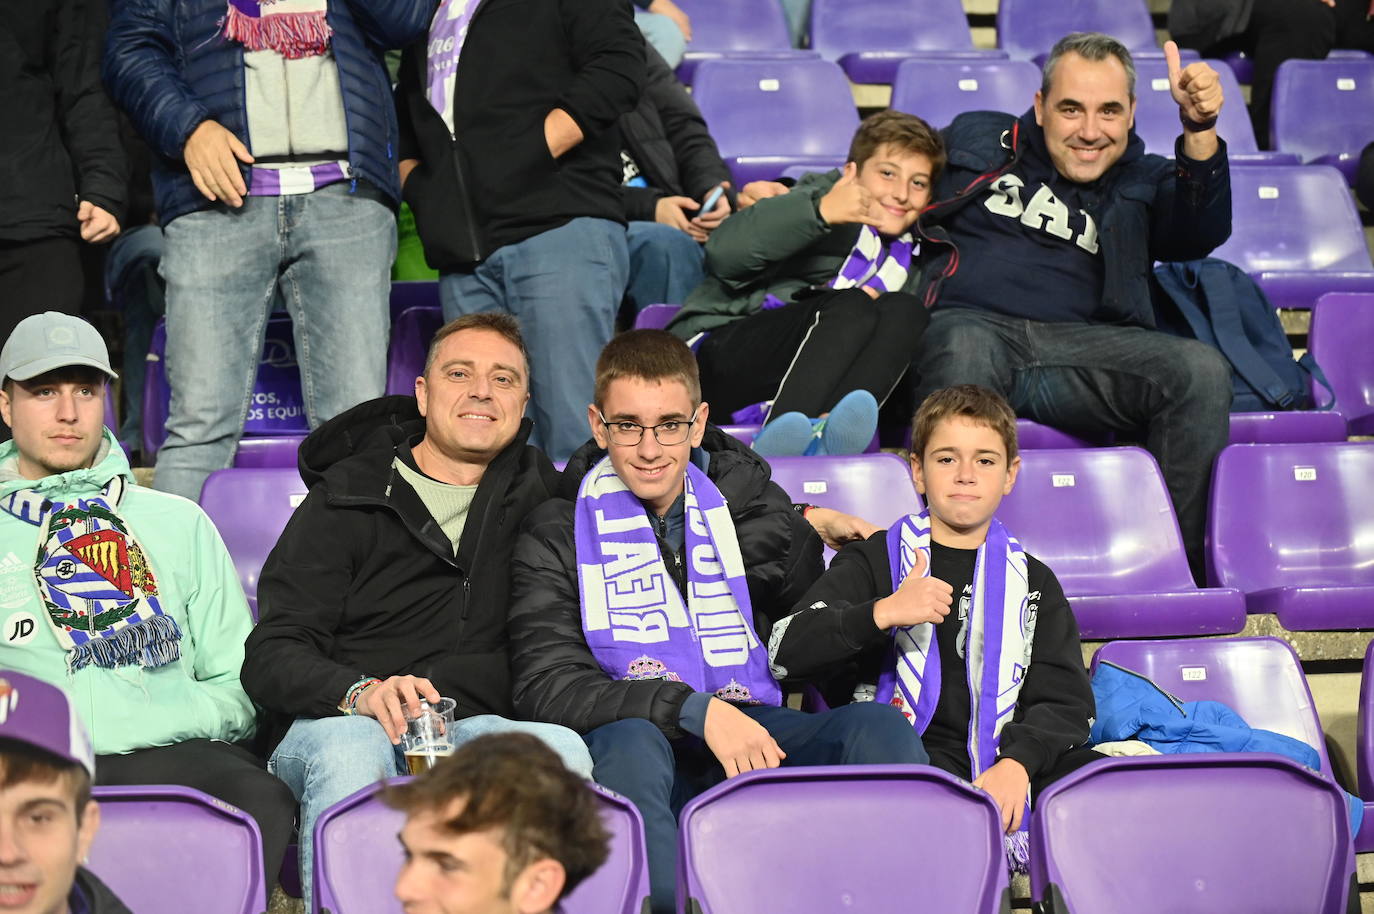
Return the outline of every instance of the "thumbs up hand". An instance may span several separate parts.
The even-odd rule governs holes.
[[[1180,114],[1186,124],[1195,125],[1204,129],[1213,126],[1223,104],[1223,93],[1218,73],[1207,64],[1200,61],[1193,62],[1185,68],[1181,66],[1181,59],[1177,44],[1169,40],[1164,47],[1171,93],[1180,110]]]
[[[885,630],[895,627],[904,627],[926,622],[940,623],[949,614],[953,601],[953,587],[941,579],[925,575],[927,562],[924,552],[918,551],[915,565],[895,593],[874,603],[874,621],[879,628]]]

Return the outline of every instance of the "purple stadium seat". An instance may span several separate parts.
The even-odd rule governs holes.
[[[1185,914],[1210,914],[1221,911],[1309,912],[1313,914],[1344,914],[1355,867],[1344,796],[1333,782],[1280,755],[1218,754],[1106,759],[1086,766],[1053,784],[1041,794],[1030,825],[1031,897],[1059,914],[1145,910]]]
[[[89,854],[89,868],[133,910],[142,914],[182,914],[190,909],[221,914],[260,914],[267,906],[266,884],[262,870],[262,843],[258,825],[249,815],[224,802],[192,788],[168,786],[94,787],[93,796],[100,804],[101,824]]]
[[[1243,591],[1249,613],[1274,613],[1289,631],[1374,629],[1374,485],[1374,446],[1364,443],[1236,445],[1223,450],[1215,463],[1209,515],[1208,580]]]
[[[997,11],[998,44],[1014,59],[1031,59],[1050,50],[1059,39],[1074,31],[1099,31],[1113,36],[1133,51],[1157,49],[1154,27],[1144,0],[1060,0],[1048,4],[1041,0],[1000,0]]]
[[[393,321],[388,349],[386,395],[414,395],[415,379],[422,373],[425,359],[432,338],[443,322],[439,306],[414,306],[404,311]]]
[[[1181,132],[1178,105],[1173,99],[1169,83],[1167,61],[1161,57],[1145,57],[1136,61],[1137,74],[1135,130],[1145,143],[1147,151],[1172,158],[1175,151],[1175,141]],[[1225,98],[1234,102],[1223,105],[1217,131],[1226,140],[1228,159],[1233,163],[1298,164],[1299,158],[1291,153],[1259,151],[1250,119],[1244,104],[1239,84],[1223,60],[1208,60],[1217,72]]]
[[[391,318],[393,322],[405,311],[414,307],[423,307],[440,308],[440,301],[437,280],[414,280],[412,281],[395,281],[391,284],[390,301]]]
[[[633,326],[637,329],[664,329],[680,309],[681,305],[660,303],[658,304],[649,304],[638,312]]]
[[[1231,168],[1233,217],[1231,237],[1211,255],[1237,264],[1256,280],[1277,308],[1310,308],[1320,295],[1334,291],[1374,291],[1374,269],[1363,229],[1343,175],[1329,166],[1238,165]]]
[[[938,129],[948,126],[959,113],[981,110],[999,111],[1019,115],[1030,107],[1040,80],[1040,70],[1026,60],[957,60],[913,59],[900,62],[894,82],[891,103],[893,108],[920,116]]]
[[[1097,440],[1088,440],[1052,427],[1028,419],[1018,418],[1016,424],[1018,449],[1023,450],[1088,448],[1110,444],[1113,437],[1110,432],[1106,432]],[[912,443],[910,426],[904,429],[899,446],[909,451]]]
[[[1028,550],[1053,570],[1069,599],[1083,636],[1093,639],[1235,633],[1245,624],[1244,599],[1237,590],[1196,589],[1190,574],[1174,513],[1155,458],[1140,448],[1115,447],[1080,450],[1027,450],[1021,454],[1022,464],[1013,492],[1004,499],[997,515]]]
[[[678,5],[691,18],[693,37],[676,72],[680,81],[689,86],[694,85],[697,66],[707,60],[734,59],[771,59],[778,60],[816,57],[815,52],[793,49],[784,11],[778,3],[741,3],[736,0],[682,0]]]
[[[400,846],[392,839],[404,821],[403,814],[384,805],[378,797],[378,785],[368,786],[324,811],[315,822],[314,886],[318,910],[337,914],[400,914],[402,909],[394,894],[395,882],[403,862]],[[599,797],[603,817],[612,835],[609,860],[561,903],[562,914],[638,914],[647,909],[648,877],[641,815],[630,802],[596,785],[588,785]]]
[[[299,448],[305,437],[304,435],[242,438],[236,452],[233,467],[238,468],[296,468]]]
[[[988,795],[934,767],[857,765],[783,768],[743,773],[706,791],[687,804],[680,817],[678,909],[703,914],[760,914],[764,912],[903,912],[932,911],[988,914],[1011,911],[999,812]]]
[[[1362,293],[1330,293],[1319,298],[1313,313],[1308,338],[1309,351],[1322,367],[1336,394],[1335,411],[1344,417],[1350,435],[1374,435],[1374,357],[1374,292]],[[1314,395],[1325,394],[1314,384]]]
[[[787,166],[816,164],[828,168],[845,159],[851,137],[859,123],[848,79],[836,63],[817,59],[704,61],[697,69],[693,94],[738,188],[757,179],[775,179]],[[776,4],[735,4],[750,14]]]
[[[970,58],[1005,58],[1004,52],[975,49],[962,0],[909,0],[903,3],[892,3],[887,0],[811,0],[810,45],[825,59],[837,61],[854,83],[891,84],[902,61],[912,57]]]
[[[1348,183],[1353,184],[1361,151],[1374,135],[1374,58],[1358,59],[1341,58],[1322,60],[1286,60],[1279,66],[1274,84],[1271,111],[1271,131],[1275,149],[1296,154],[1304,161],[1332,165],[1339,168]]]
[[[752,445],[753,440],[761,430],[761,425],[725,425],[720,426],[721,430],[747,445]]]
[[[1230,413],[1229,444],[1260,444],[1344,441],[1347,435],[1345,419],[1338,413],[1333,411],[1308,410],[1267,413],[1253,412]],[[1323,388],[1313,393],[1329,401],[1330,395]]]
[[[1374,640],[1367,648],[1363,663],[1357,721],[1357,771],[1359,794],[1365,802],[1365,816],[1359,833],[1355,837],[1357,852],[1366,852],[1374,850]]]
[[[796,502],[831,508],[860,517],[884,529],[908,514],[920,512],[922,504],[912,481],[908,462],[897,455],[882,452],[848,456],[769,457],[773,480]]]
[[[307,490],[294,466],[290,468],[228,469],[214,472],[207,478],[201,493],[200,504],[218,530],[233,560],[254,618],[258,616],[256,588],[263,564],[296,507],[303,501]]]
[[[262,356],[244,427],[244,436],[306,433],[308,426],[294,346],[290,317],[278,313],[267,320]],[[159,450],[167,437],[166,425],[170,404],[170,391],[165,368],[166,338],[165,321],[159,320],[154,329],[149,350],[143,402],[143,453],[149,457]]]
[[[1244,51],[1234,51],[1222,56],[1222,60],[1228,64],[1241,84],[1251,84],[1253,77],[1253,61]],[[1351,49],[1333,49],[1328,52],[1328,59],[1365,59],[1371,57],[1367,52]]]

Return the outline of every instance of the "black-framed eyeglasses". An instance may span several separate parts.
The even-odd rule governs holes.
[[[689,420],[673,419],[651,426],[645,426],[625,420],[614,422],[609,422],[599,409],[598,414],[613,444],[624,446],[633,446],[641,443],[645,430],[651,430],[659,444],[667,446],[681,444],[688,440],[696,418]]]

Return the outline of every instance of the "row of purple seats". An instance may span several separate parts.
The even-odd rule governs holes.
[[[324,811],[316,821],[314,871],[316,914],[400,914],[402,907],[392,891],[404,859],[399,844],[380,839],[398,833],[405,816],[380,801],[380,785],[370,785]],[[648,875],[642,818],[636,808],[622,797],[596,785],[589,785],[600,802],[601,813],[612,838],[608,861],[559,904],[562,914],[639,914],[647,909]],[[395,778],[390,783],[399,783],[409,779]]]
[[[1374,138],[1374,57],[1342,57],[1323,60],[1287,60],[1279,66],[1274,83],[1271,110],[1271,138],[1274,149],[1297,155],[1305,162],[1335,166],[1350,184],[1354,183],[1361,152]]]
[[[903,3],[891,3],[886,0],[812,0],[810,14],[810,45],[823,59],[836,61],[853,83],[892,84],[901,61],[914,58],[954,60],[1006,59],[1005,51],[975,49],[962,0],[909,0]]]
[[[738,59],[760,59],[785,60],[817,57],[815,52],[793,48],[785,15],[778,0],[744,3],[733,0],[680,0],[679,7],[690,17],[692,25],[692,39],[676,72],[678,77],[684,84],[695,87],[697,69],[702,62]]]

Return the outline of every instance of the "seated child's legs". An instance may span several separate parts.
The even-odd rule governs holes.
[[[924,764],[929,761],[919,736],[900,711],[892,706],[868,702],[847,705],[817,714],[811,714],[787,708],[762,707],[742,708],[745,713],[768,729],[787,756],[784,765],[888,764],[905,763]]]

